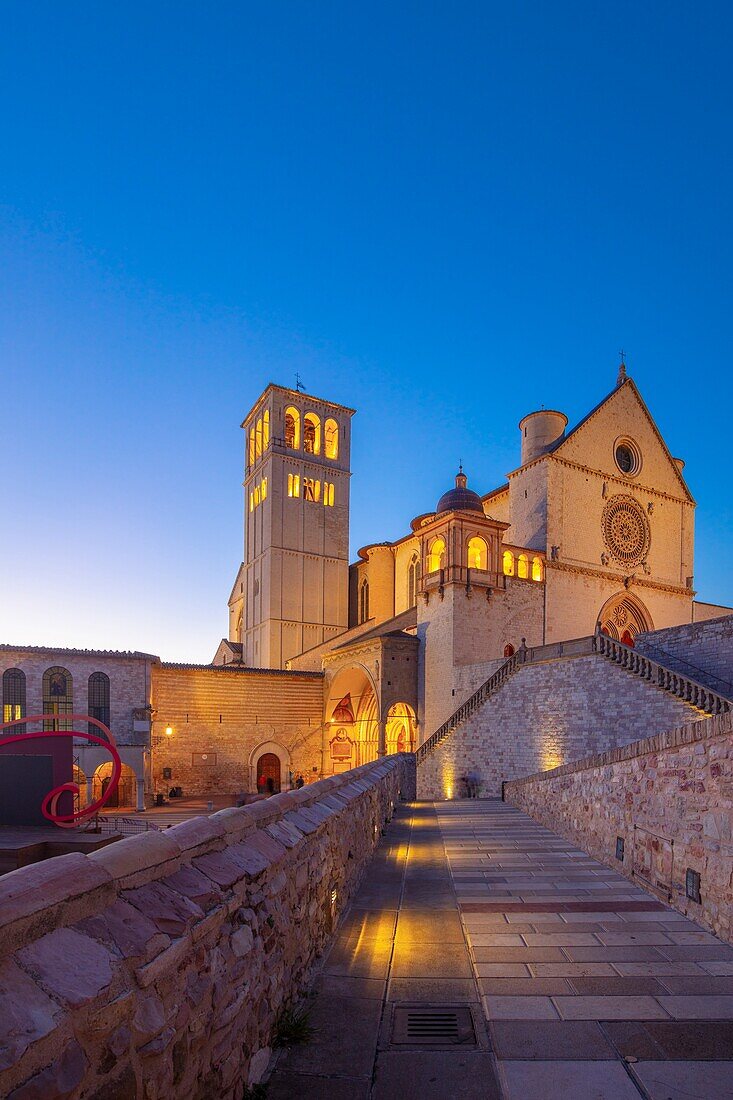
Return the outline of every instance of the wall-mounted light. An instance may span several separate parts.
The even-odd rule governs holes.
[[[172,726],[168,725],[165,729],[165,735],[169,737],[173,735],[173,730]]]

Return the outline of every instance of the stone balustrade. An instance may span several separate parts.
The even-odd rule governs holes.
[[[167,830],[131,837],[87,856],[74,852],[0,877],[0,1095],[11,1100],[116,1100],[177,1098],[239,1100],[267,1067],[279,1014],[303,993],[343,911],[354,892],[398,798],[415,796],[414,756],[406,754],[389,757],[335,777],[249,805],[190,820]]]
[[[729,711],[597,755],[503,784],[505,800],[631,878],[729,942],[733,942],[733,714]]]

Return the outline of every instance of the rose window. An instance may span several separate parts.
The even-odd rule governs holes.
[[[647,518],[642,508],[634,499],[624,496],[617,496],[610,499],[603,510],[602,527],[604,541],[609,551],[618,562],[627,565],[638,565],[647,555],[650,543],[650,533]]]

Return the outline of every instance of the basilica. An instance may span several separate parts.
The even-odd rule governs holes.
[[[676,631],[685,631],[688,658],[709,623],[730,622],[731,609],[694,599],[694,500],[683,476],[683,460],[671,454],[643,398],[622,364],[614,388],[572,429],[561,410],[530,411],[519,423],[516,466],[496,487],[473,486],[461,467],[431,512],[405,518],[404,535],[393,542],[374,540],[349,561],[349,497],[352,408],[270,383],[244,419],[244,532],[242,557],[228,601],[229,629],[209,664],[170,663],[154,655],[0,646],[4,717],[83,710],[108,718],[122,748],[128,804],[141,808],[173,787],[187,794],[233,796],[308,782],[398,751],[417,751],[430,797],[452,797],[454,776],[470,764],[484,775],[492,793],[514,776],[633,740],[650,722],[658,728],[706,713],[678,693],[673,704],[648,682],[630,713],[628,679],[597,663],[597,636],[615,644],[617,655],[643,651],[690,683],[733,694],[697,671],[674,656]],[[80,747],[76,767],[83,798],[104,782],[95,749]],[[50,697],[51,684],[64,683],[63,696]],[[531,687],[529,664],[543,685]]]

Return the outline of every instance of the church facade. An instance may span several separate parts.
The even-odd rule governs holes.
[[[354,410],[295,391],[269,385],[245,419],[245,553],[229,602],[230,630],[213,663],[323,673],[323,771],[353,767],[382,753],[417,747],[520,646],[534,647],[591,635],[598,629],[631,647],[640,634],[727,614],[728,609],[694,600],[694,500],[683,478],[683,461],[671,455],[640,393],[622,365],[615,388],[571,431],[563,413],[545,409],[527,414],[519,424],[518,463],[504,484],[483,493],[475,492],[462,468],[433,511],[413,517],[401,539],[364,546],[348,566],[350,424]]]

